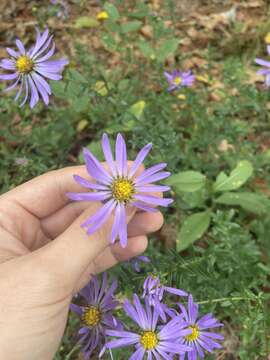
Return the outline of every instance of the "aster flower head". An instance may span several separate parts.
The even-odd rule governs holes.
[[[255,61],[255,63],[262,66],[262,69],[258,70],[257,73],[257,74],[266,76],[265,77],[265,83],[266,87],[269,87],[270,85],[270,61],[268,61],[258,58],[256,58]],[[267,46],[267,52],[269,56],[270,54],[270,45]]]
[[[142,297],[148,299],[150,305],[156,307],[157,310],[162,319],[165,320],[166,318],[166,313],[171,316],[174,316],[174,313],[166,304],[162,303],[163,297],[165,292],[175,295],[180,296],[188,296],[188,294],[183,290],[171,287],[166,286],[162,284],[158,276],[150,275],[145,279],[143,286],[144,291]]]
[[[166,167],[165,163],[155,165],[145,170],[138,175],[138,169],[151,149],[152,144],[145,145],[138,154],[131,167],[128,167],[126,144],[121,134],[117,135],[115,150],[115,161],[114,161],[108,137],[105,133],[102,139],[102,147],[107,164],[108,170],[102,165],[88,149],[84,149],[84,157],[89,175],[93,178],[95,182],[91,182],[75,174],[74,177],[75,181],[87,189],[93,191],[81,193],[68,193],[69,198],[76,201],[99,201],[103,202],[103,206],[92,216],[85,221],[81,226],[88,228],[87,233],[90,235],[100,228],[108,219],[113,212],[115,213],[111,236],[111,242],[114,243],[119,236],[121,246],[126,248],[127,242],[127,233],[126,210],[127,206],[133,206],[142,210],[152,212],[156,211],[155,206],[163,206],[167,207],[173,200],[169,198],[160,198],[154,195],[148,194],[154,192],[164,192],[170,189],[168,186],[155,185],[153,183],[168,177],[170,173],[162,170]]]
[[[189,295],[188,302],[188,310],[180,303],[179,306],[183,316],[183,320],[185,324],[192,332],[180,340],[180,342],[191,347],[192,347],[192,351],[188,353],[188,360],[195,360],[198,358],[204,358],[205,351],[210,352],[210,353],[215,349],[220,349],[222,346],[216,341],[225,339],[222,335],[216,333],[208,330],[214,328],[223,327],[223,324],[213,317],[211,313],[205,315],[198,320],[198,304],[194,303],[192,295]],[[180,360],[184,360],[186,355],[180,355]]]
[[[169,84],[168,91],[172,91],[183,87],[191,87],[194,81],[195,81],[195,77],[190,70],[186,72],[182,72],[177,70],[174,70],[172,73],[164,72],[164,76],[165,76]]]
[[[142,263],[147,264],[151,261],[149,257],[142,255],[141,255],[133,258],[126,262],[129,263],[134,271],[139,273],[141,270],[141,265]]]
[[[175,339],[186,336],[192,332],[188,329],[184,328],[185,327],[180,320],[176,321],[173,319],[161,327],[159,325],[159,315],[155,308],[152,308],[147,300],[145,300],[145,306],[142,305],[137,295],[134,293],[133,300],[133,305],[127,300],[125,300],[123,307],[126,313],[139,328],[137,332],[124,331],[120,330],[107,330],[105,334],[117,338],[106,343],[106,348],[110,349],[135,345],[135,351],[129,360],[142,360],[146,354],[148,359],[154,360],[167,359],[171,359],[171,354],[182,354],[192,349],[188,346],[180,343]]]
[[[15,101],[22,97],[22,100],[20,106],[24,105],[29,98],[30,100],[30,107],[33,108],[38,102],[41,97],[47,106],[49,102],[49,95],[51,95],[51,87],[45,79],[55,80],[59,80],[62,78],[61,73],[68,61],[64,59],[54,60],[48,60],[54,55],[55,49],[55,44],[53,41],[53,36],[49,34],[49,30],[47,29],[42,33],[36,28],[37,36],[35,44],[28,51],[24,46],[21,40],[17,39],[16,42],[17,49],[16,51],[10,48],[6,49],[11,58],[0,60],[0,68],[11,72],[4,74],[0,74],[0,80],[5,81],[15,81],[3,91],[9,91],[17,87],[19,88],[15,97]]]
[[[98,279],[95,275],[88,284],[78,293],[83,297],[87,304],[86,306],[79,306],[75,304],[71,304],[70,309],[81,317],[83,326],[80,329],[78,333],[80,337],[79,341],[82,345],[82,352],[85,358],[88,359],[95,349],[101,350],[104,346],[106,339],[105,333],[107,329],[122,329],[121,325],[113,315],[113,310],[117,307],[118,303],[114,297],[114,292],[117,287],[117,283],[115,280],[110,287],[108,286],[107,273],[103,273],[102,283],[99,283]]]

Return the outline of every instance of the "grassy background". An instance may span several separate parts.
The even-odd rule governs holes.
[[[53,83],[54,95],[48,108],[40,104],[32,111],[27,107],[20,109],[9,96],[0,96],[0,182],[3,192],[33,177],[52,169],[81,163],[81,147],[88,146],[96,155],[101,156],[99,141],[104,131],[113,136],[120,130],[127,140],[130,158],[147,142],[155,144],[146,165],[165,160],[171,172],[176,173],[188,170],[199,171],[206,176],[209,187],[221,171],[230,172],[240,160],[250,160],[254,169],[253,175],[240,190],[264,195],[266,210],[258,213],[244,210],[237,206],[217,205],[210,196],[204,201],[197,200],[204,194],[184,194],[174,189],[172,193],[176,200],[172,208],[165,212],[166,222],[162,230],[152,238],[147,254],[154,260],[137,276],[129,269],[118,266],[111,273],[120,279],[121,296],[129,296],[140,289],[146,274],[156,272],[169,284],[190,291],[201,305],[202,312],[213,311],[225,324],[223,331],[225,336],[224,349],[206,359],[266,359],[270,352],[269,292],[270,288],[269,202],[270,187],[269,114],[270,98],[269,91],[265,91],[254,67],[254,56],[266,57],[264,38],[270,29],[268,5],[263,1],[119,1],[109,2],[116,7],[105,5],[111,17],[103,22],[96,21],[96,14],[103,9],[104,1],[69,1],[69,16],[65,19],[55,16],[60,7],[50,6],[48,1],[23,1],[19,3],[3,0],[0,6],[0,39],[1,43],[0,58],[5,56],[4,46],[11,46],[18,35],[29,45],[33,39],[35,24],[44,27],[46,23],[54,33],[58,50],[69,57],[70,63],[63,82]],[[211,212],[211,225],[201,238],[182,252],[176,251],[176,243],[181,243],[180,230],[187,216],[207,209]],[[193,88],[179,91],[173,94],[167,93],[163,70],[187,69],[191,68],[198,78]],[[71,316],[63,342],[54,360],[78,359],[80,355],[76,343],[77,318]],[[127,359],[119,352],[114,352],[116,359]]]

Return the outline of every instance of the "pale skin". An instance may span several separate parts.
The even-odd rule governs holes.
[[[160,212],[153,213],[139,212],[129,208],[128,215],[128,246],[123,250],[118,243],[110,246],[109,239],[112,222],[112,218],[98,231],[89,237],[80,225],[83,221],[97,210],[102,204],[81,202],[71,203],[66,196],[66,192],[78,192],[83,190],[73,179],[72,175],[77,174],[89,180],[89,177],[84,166],[76,166],[50,172],[34,179],[0,196],[0,359],[17,360],[52,360],[61,341],[67,320],[70,303],[73,295],[79,291],[90,279],[92,275],[107,270],[119,262],[127,260],[142,253],[147,248],[147,234],[157,231],[162,225],[163,218]]]

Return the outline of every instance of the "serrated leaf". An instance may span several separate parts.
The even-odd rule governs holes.
[[[112,3],[106,2],[104,5],[104,9],[109,15],[110,19],[114,20],[112,21],[116,21],[118,20],[120,16],[118,10]]]
[[[164,62],[167,57],[172,54],[176,51],[178,47],[179,41],[178,39],[168,39],[170,40],[165,40],[160,47],[157,53],[157,57],[158,61],[163,62]]]
[[[183,171],[185,172],[181,172],[178,174],[172,175],[166,182],[166,184],[174,187],[176,192],[194,192],[200,189],[205,185],[206,177],[202,174],[200,172],[192,171]]]
[[[180,230],[179,234],[177,238],[177,250],[182,251],[191,245],[195,241],[201,238],[208,228],[210,224],[211,216],[209,211],[202,212],[196,213],[186,218]]]
[[[221,204],[235,206],[239,206],[243,208],[244,210],[260,215],[267,212],[267,203],[268,201],[268,205],[270,201],[263,196],[264,195],[248,192],[226,192],[216,199],[215,202]]]
[[[84,28],[95,28],[99,26],[99,23],[96,18],[89,16],[84,16],[77,18],[75,22],[75,28],[79,28],[77,29]]]
[[[132,21],[128,22],[121,24],[121,31],[123,34],[131,32],[135,32],[135,31],[139,30],[142,25],[142,22],[140,21]]]
[[[238,163],[237,167],[233,170],[229,176],[228,176],[223,172],[219,174],[213,187],[215,193],[216,192],[223,192],[228,191],[235,190],[242,186],[249,178],[252,174],[253,172],[253,168],[252,164],[248,161],[247,160],[243,160]]]

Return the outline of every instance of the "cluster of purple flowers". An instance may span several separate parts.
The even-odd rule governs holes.
[[[153,288],[161,282],[157,277],[153,286],[153,276],[148,277],[144,283],[143,301],[138,294],[133,294],[133,303],[126,298],[122,305],[125,314],[132,322],[130,329],[125,330],[122,324],[113,314],[115,309],[121,305],[116,299],[114,294],[117,285],[114,281],[109,288],[105,272],[101,285],[95,276],[90,282],[80,293],[86,302],[86,306],[71,305],[71,309],[81,317],[82,325],[78,333],[80,337],[79,341],[82,345],[82,354],[86,360],[95,352],[100,358],[108,350],[119,348],[131,347],[130,360],[143,360],[147,355],[147,360],[174,359],[176,355],[179,360],[194,360],[204,357],[206,352],[210,353],[221,348],[219,341],[223,341],[223,336],[211,330],[224,326],[210,313],[199,318],[199,305],[194,302],[192,295],[178,289],[170,287],[164,287],[164,291],[168,291],[174,295],[187,296],[187,305],[177,303],[178,310],[171,308],[164,318],[160,316],[159,306],[163,305],[170,308],[162,302],[159,296],[153,296]]]

